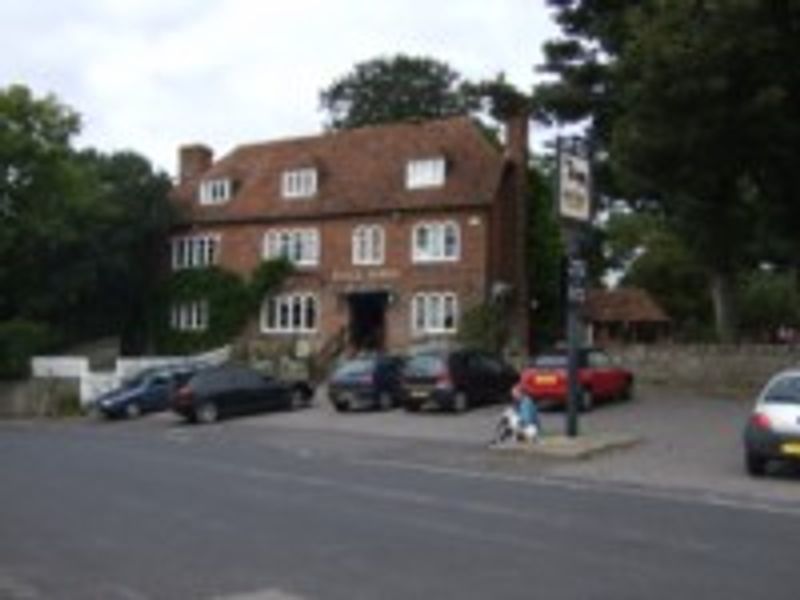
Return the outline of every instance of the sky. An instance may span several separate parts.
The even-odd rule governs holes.
[[[291,0],[287,1],[225,0],[5,0],[0,3],[0,87],[24,83],[38,96],[51,93],[82,115],[83,129],[75,144],[79,147],[91,146],[107,152],[131,149],[149,158],[156,167],[174,174],[178,146],[188,143],[208,143],[218,157],[242,143],[316,134],[321,131],[326,118],[319,105],[319,92],[361,62],[402,53],[439,59],[471,81],[492,77],[503,71],[510,82],[527,91],[542,78],[534,69],[542,60],[541,45],[558,33],[544,0]]]

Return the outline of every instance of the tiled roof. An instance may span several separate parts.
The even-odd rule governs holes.
[[[283,218],[378,212],[394,209],[443,208],[453,206],[486,205],[492,202],[499,187],[504,164],[503,152],[490,144],[476,124],[466,116],[442,120],[374,126],[308,137],[240,146],[219,160],[203,175],[203,179],[233,178],[236,192],[233,199],[223,205],[201,206],[196,202],[199,180],[188,181],[175,188],[173,196],[190,221],[243,220],[263,218]],[[442,157],[448,162],[445,186],[408,191],[405,186],[406,165],[409,160]],[[282,199],[281,194],[281,176],[283,171],[312,166],[318,169],[318,193],[309,199]]]
[[[642,289],[636,288],[620,288],[613,290],[592,290],[588,292],[585,312],[587,319],[593,322],[670,322],[669,318],[649,293]]]

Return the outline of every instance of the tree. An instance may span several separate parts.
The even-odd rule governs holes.
[[[42,304],[48,304],[42,278],[47,273],[41,267],[57,254],[57,240],[73,239],[79,235],[78,214],[83,206],[73,200],[81,197],[85,182],[72,160],[70,144],[72,137],[79,131],[80,121],[77,113],[62,105],[53,96],[37,99],[23,85],[0,89],[0,290],[0,322],[15,317],[34,318],[41,317]]]
[[[535,306],[532,319],[533,335],[533,345],[538,348],[546,347],[553,344],[564,336],[564,323],[562,289],[562,273],[563,245],[553,206],[552,174],[546,169],[531,168],[529,178],[528,208],[529,228],[527,255],[526,260],[530,294]]]
[[[756,270],[743,278],[739,287],[742,322],[743,328],[750,337],[760,341],[776,342],[782,328],[790,328],[796,330],[800,327],[800,293],[793,277],[785,273],[761,270]]]
[[[153,320],[152,312],[155,308],[152,299],[156,292],[160,271],[165,259],[163,252],[165,240],[175,215],[168,199],[171,182],[165,173],[155,171],[147,159],[131,151],[107,154],[90,150],[84,152],[78,157],[82,167],[91,175],[97,212],[94,224],[86,232],[81,241],[85,252],[83,259],[86,270],[95,272],[95,285],[90,288],[91,304],[102,308],[100,321],[95,323],[95,328],[120,334],[123,353],[138,353],[145,350],[153,333],[148,326]]]
[[[610,262],[614,269],[622,273],[621,286],[644,288],[661,305],[672,320],[675,333],[680,336],[695,338],[708,336],[711,332],[705,325],[711,314],[711,302],[705,283],[706,273],[680,238],[671,231],[663,216],[657,213],[641,213],[613,214],[606,225],[605,240]]]
[[[367,125],[423,119],[432,119],[467,114],[474,103],[463,90],[461,76],[446,64],[430,58],[409,56],[400,54],[389,58],[377,58],[357,64],[351,72],[335,81],[320,94],[322,109],[328,113],[328,126],[334,129],[348,129]]]
[[[732,0],[724,3],[696,0],[629,2],[590,0],[551,0],[567,37],[548,46],[548,70],[559,75],[560,81],[540,89],[538,97],[553,115],[568,121],[591,116],[593,140],[610,155],[613,179],[609,184],[634,199],[633,206],[658,202],[674,230],[707,270],[719,338],[728,341],[736,335],[735,284],[737,274],[762,258],[768,246],[776,256],[790,257],[799,244],[785,226],[773,230],[786,232],[778,245],[771,238],[774,223],[797,222],[798,177],[789,157],[798,153],[798,75],[786,67],[799,49],[800,4],[782,1]]]
[[[157,249],[161,247],[170,217],[167,199],[170,182],[166,175],[154,172],[147,160],[133,153],[106,155],[93,151],[78,153],[71,146],[72,137],[79,132],[80,120],[77,113],[51,96],[37,98],[23,85],[0,90],[0,285],[0,323],[22,323],[27,325],[10,327],[9,332],[34,331],[34,326],[43,326],[66,344],[99,335],[121,335],[127,347],[132,341],[137,350],[143,346],[142,334],[146,334],[144,314],[158,269]]]

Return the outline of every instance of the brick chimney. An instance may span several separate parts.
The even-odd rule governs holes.
[[[527,165],[528,151],[529,127],[529,117],[526,111],[521,112],[507,117],[504,124],[506,145],[506,157],[518,166],[523,165]]]
[[[202,144],[192,144],[179,147],[178,168],[178,175],[179,183],[184,183],[187,181],[198,178],[210,168],[213,162],[213,151],[209,147]]]

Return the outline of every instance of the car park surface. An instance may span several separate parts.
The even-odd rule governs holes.
[[[780,465],[768,480],[749,478],[742,465],[741,429],[752,407],[751,399],[703,395],[687,390],[641,384],[632,402],[610,404],[601,410],[580,415],[580,434],[630,434],[640,438],[642,442],[629,449],[599,455],[587,460],[570,461],[532,457],[499,457],[486,450],[503,406],[483,406],[457,416],[446,412],[426,412],[409,414],[404,411],[381,413],[362,413],[356,418],[338,415],[325,400],[326,389],[317,389],[317,400],[310,410],[297,413],[280,413],[243,420],[240,424],[247,429],[264,430],[267,438],[280,431],[309,433],[308,443],[313,445],[326,436],[340,440],[347,448],[367,446],[371,461],[378,455],[392,463],[428,464],[435,468],[478,469],[500,470],[517,476],[546,475],[590,484],[608,482],[624,487],[651,489],[657,493],[713,496],[720,499],[743,498],[749,502],[800,502],[800,474],[790,465]],[[560,412],[541,413],[544,435],[561,434],[565,431],[565,415]]]

